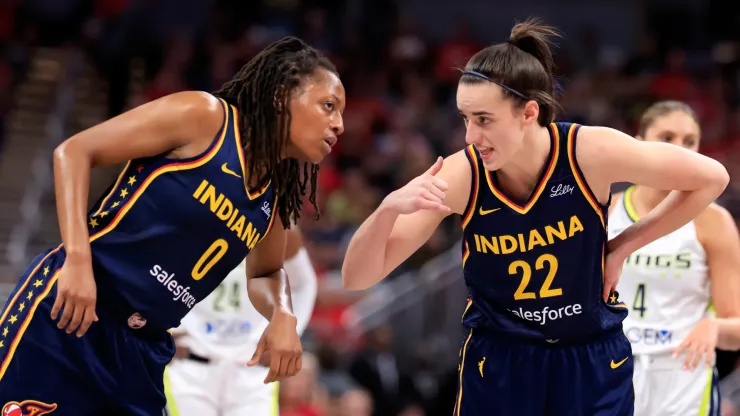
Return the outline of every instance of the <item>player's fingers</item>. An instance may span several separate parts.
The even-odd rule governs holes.
[[[683,354],[687,347],[686,340],[684,340],[679,346],[675,348],[673,352],[672,357],[675,358]]]
[[[300,352],[296,360],[296,375],[302,368],[302,360],[303,354],[304,353]]]
[[[430,210],[434,210],[447,213],[450,212],[450,208],[443,204],[438,202],[431,201],[421,198],[416,204],[418,209]]]
[[[62,308],[62,314],[57,325],[58,328],[61,329],[65,328],[68,324],[70,320],[73,315],[75,307],[74,303],[69,300],[66,300]]]
[[[285,377],[289,377],[293,376],[298,373],[297,372],[296,365],[297,367],[297,357],[293,357],[292,359],[288,360],[289,361],[288,365],[286,369]]]
[[[429,190],[424,190],[421,192],[421,196],[425,199],[429,201],[440,203],[444,202],[443,201],[444,194],[442,193],[441,197],[434,194],[434,193]]]
[[[704,352],[701,346],[697,345],[694,350],[689,365],[689,367],[692,371],[695,370],[701,361],[704,354]]]
[[[447,191],[449,188],[449,184],[444,180],[437,177],[433,177],[432,184],[437,188],[443,191]]]
[[[283,355],[281,359],[281,362],[279,372],[276,381],[284,378],[290,375],[291,364],[293,360],[290,356]]]
[[[705,364],[707,368],[711,368],[714,360],[714,356],[715,352],[713,347],[709,346],[707,346],[707,348],[705,352]]]
[[[445,192],[435,186],[429,184],[428,188],[428,192],[432,194],[435,197],[442,201],[445,199]]]
[[[76,336],[81,337],[85,334],[92,324],[97,318],[94,305],[86,308],[85,311],[82,322],[78,330]]]
[[[264,338],[261,338],[253,355],[247,365],[251,367],[252,366],[256,365],[260,360],[264,352],[266,343],[265,342]]]
[[[77,304],[79,305],[75,305],[75,308],[69,323],[66,328],[65,333],[70,334],[77,330],[82,322],[83,317],[86,309],[84,306]]]
[[[271,351],[270,369],[267,375],[265,380],[265,384],[271,383],[276,380],[279,375],[281,363],[281,355],[275,351]]]
[[[603,294],[603,298],[605,302],[609,302],[608,301],[609,294],[611,290],[610,285],[605,282],[604,287]]]
[[[432,175],[436,175],[441,169],[443,165],[443,160],[445,160],[441,157],[438,157],[434,164],[428,169],[426,173]]]
[[[53,307],[52,307],[50,315],[52,320],[57,320],[59,313],[63,306],[65,301],[65,297],[63,293],[59,292],[58,291]]]

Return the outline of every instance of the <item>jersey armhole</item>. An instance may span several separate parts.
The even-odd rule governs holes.
[[[470,192],[467,204],[462,216],[462,228],[464,230],[471,220],[474,215],[477,203],[479,193],[480,175],[480,168],[476,151],[473,145],[470,145],[465,148],[464,152],[467,159],[471,166],[472,180]]]
[[[578,164],[576,155],[577,137],[577,133],[581,126],[574,123],[569,126],[567,138],[567,151],[569,163],[576,182],[583,195],[601,219],[602,225],[607,226],[606,219],[608,216],[608,208],[612,201],[612,192],[610,191],[606,204],[601,204],[588,184]]]

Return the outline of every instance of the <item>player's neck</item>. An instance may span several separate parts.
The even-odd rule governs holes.
[[[521,184],[528,189],[533,189],[537,184],[538,179],[547,162],[551,149],[551,140],[549,131],[546,127],[536,126],[525,133],[522,148],[503,166],[497,170],[497,177],[511,184]]]
[[[640,213],[641,216],[646,214],[656,207],[661,202],[667,197],[670,191],[659,190],[643,186],[637,186],[632,195],[632,203],[637,206],[638,211],[645,211]]]

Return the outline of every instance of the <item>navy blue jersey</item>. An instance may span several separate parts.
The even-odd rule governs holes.
[[[465,149],[474,174],[469,202],[463,217],[463,263],[465,280],[470,296],[463,321],[467,327],[483,327],[520,337],[552,342],[585,338],[619,327],[627,314],[627,308],[614,297],[606,304],[602,297],[604,260],[606,251],[608,206],[599,203],[585,181],[575,157],[576,140],[579,126],[571,123],[554,123],[549,126],[551,145],[549,158],[528,201],[518,201],[508,196],[497,183],[496,173],[485,169],[474,146]]]
[[[88,219],[94,273],[99,289],[119,293],[129,305],[151,321],[165,328],[176,327],[193,306],[216,288],[220,283],[270,231],[276,216],[276,195],[267,177],[255,190],[246,186],[245,159],[240,141],[237,109],[221,101],[224,111],[224,123],[210,146],[200,155],[185,159],[170,159],[162,156],[130,161],[107,194],[96,203]]]

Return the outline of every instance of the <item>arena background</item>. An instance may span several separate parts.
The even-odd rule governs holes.
[[[464,127],[455,110],[454,95],[459,66],[482,45],[505,39],[514,22],[536,14],[566,33],[556,52],[565,113],[559,119],[613,127],[634,135],[637,115],[653,100],[671,98],[689,102],[702,118],[703,152],[723,162],[734,178],[720,202],[740,217],[740,2],[733,0],[519,0],[515,2],[488,0],[332,0],[320,1],[298,0],[2,0],[0,12],[0,302],[4,300],[24,265],[37,253],[59,241],[52,184],[51,152],[63,139],[131,107],[182,89],[214,90],[264,45],[285,34],[296,34],[329,55],[338,66],[347,89],[346,130],[333,154],[322,164],[319,199],[323,215],[317,223],[307,214],[301,224],[320,282],[315,312],[303,346],[318,358],[320,370],[316,381],[282,385],[281,404],[284,409],[311,408],[313,412],[284,410],[283,415],[390,416],[449,415],[454,401],[458,349],[462,330],[458,321],[467,296],[461,279],[458,218],[447,221],[421,249],[382,285],[361,294],[343,291],[339,271],[345,247],[353,231],[387,193],[424,171],[438,155],[448,155],[464,146]],[[737,354],[720,354],[726,415],[735,415],[740,401],[740,372],[736,371]],[[94,170],[90,203],[114,180],[119,167]]]

